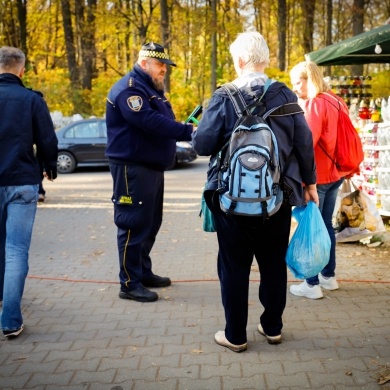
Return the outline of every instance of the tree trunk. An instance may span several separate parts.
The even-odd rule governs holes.
[[[27,0],[18,0],[17,3],[18,16],[20,32],[20,48],[24,53],[26,57],[26,64],[28,64],[27,40]]]
[[[326,46],[328,46],[332,44],[332,26],[333,6],[333,1],[331,0],[327,0],[326,7],[327,5],[326,14]],[[326,65],[325,70],[325,75],[331,75],[331,67]]]
[[[217,60],[217,0],[211,0],[212,16],[212,24],[211,39],[212,43],[211,54],[211,71],[210,90],[211,94],[215,91],[216,87],[216,82]]]
[[[91,106],[89,93],[92,88],[92,80],[96,72],[95,68],[96,60],[95,37],[95,24],[96,0],[87,0],[86,4],[82,1],[75,0],[75,10],[77,30],[78,40],[78,48],[80,60],[80,65],[79,84],[81,87],[82,93],[79,97],[79,108],[84,113],[90,113],[92,108]]]
[[[278,68],[282,71],[286,71],[286,31],[287,15],[286,0],[278,0],[278,38],[279,42],[278,55]]]
[[[71,12],[69,0],[61,0],[62,17],[63,21],[64,32],[66,53],[67,58],[69,75],[72,86],[72,88],[78,88],[79,82],[78,72],[76,58],[76,53],[74,40],[74,36],[72,27]]]
[[[352,30],[353,36],[357,35],[363,32],[364,18],[364,12],[365,0],[354,0],[352,13],[353,11],[352,20]],[[351,67],[352,71],[352,76],[357,75],[362,75],[363,73],[363,65],[354,65]]]
[[[167,0],[161,0],[160,4],[161,16],[160,22],[161,28],[162,44],[165,48],[165,49],[169,54],[170,38],[169,40],[170,35],[169,30],[169,22],[168,9]],[[165,79],[165,87],[167,92],[169,93],[170,91],[170,84],[171,66],[167,66],[168,70]]]
[[[313,51],[313,40],[314,22],[315,0],[303,0],[302,5],[304,12],[304,16],[303,14],[305,20],[304,24],[303,39],[303,46],[305,54]]]
[[[84,14],[83,23],[81,45],[82,61],[81,68],[82,70],[81,85],[83,89],[92,90],[92,80],[96,75],[96,59],[95,36],[95,26],[96,0],[88,0],[87,5],[88,3],[87,9],[83,11],[86,12],[86,17]]]

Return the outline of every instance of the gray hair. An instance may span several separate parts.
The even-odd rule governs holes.
[[[251,32],[240,33],[237,37],[235,41],[230,45],[230,52],[234,60],[241,58],[247,65],[262,64],[268,67],[269,61],[269,49],[267,44],[263,36],[259,33],[255,31],[249,31]]]
[[[13,47],[4,46],[0,48],[0,71],[4,72],[7,71],[19,72],[25,65],[25,55],[21,49]]]

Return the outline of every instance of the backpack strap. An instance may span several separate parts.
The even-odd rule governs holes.
[[[253,110],[259,105],[269,87],[272,83],[272,81],[271,79],[267,79],[266,83],[264,85],[264,89],[262,95],[257,99],[253,102],[249,104],[246,108],[246,110],[248,114],[252,114]]]
[[[270,85],[272,84],[272,80],[268,78],[265,84],[263,92],[261,96],[253,102],[248,105],[242,95],[240,90],[235,84],[231,83],[227,83],[222,86],[227,93],[234,106],[236,113],[240,118],[246,110],[247,114],[252,114],[253,111],[263,98]]]
[[[292,115],[301,113],[303,114],[304,113],[302,109],[299,105],[298,103],[287,103],[273,108],[269,110],[264,114],[263,115],[263,119],[265,119],[269,116],[274,117]]]
[[[330,104],[334,106],[339,112],[339,116],[340,118],[340,114],[341,110],[342,110],[340,101],[335,97],[325,92],[321,94],[328,96],[334,100],[337,101],[338,105],[338,107],[329,100],[320,94],[316,96],[319,97],[325,100]],[[322,150],[325,154],[335,165],[337,169],[340,169],[340,166],[333,156],[332,158],[319,141],[317,144]]]
[[[233,104],[236,113],[238,117],[241,117],[247,106],[245,100],[242,95],[239,89],[235,84],[231,83],[227,83],[222,86],[222,87],[227,93],[229,97]]]
[[[322,95],[325,95],[329,97],[335,101],[336,103],[337,101],[338,106],[337,106],[323,96],[320,94],[316,96],[319,97],[327,101],[335,107],[340,111],[341,109],[341,104],[339,100],[335,97],[328,93],[324,92],[323,91]]]

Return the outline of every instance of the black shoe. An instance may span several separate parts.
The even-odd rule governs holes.
[[[3,330],[3,334],[5,338],[12,339],[10,338],[15,338],[21,334],[22,333],[24,329],[24,325],[22,324],[20,328],[15,330]]]
[[[147,288],[143,287],[139,287],[139,288],[129,291],[125,292],[124,291],[120,291],[119,296],[121,299],[127,299],[134,300],[140,302],[153,302],[158,300],[158,294],[147,289]]]
[[[170,285],[171,285],[171,281],[169,277],[161,277],[157,275],[152,275],[152,276],[142,280],[142,283],[144,287],[166,287]]]

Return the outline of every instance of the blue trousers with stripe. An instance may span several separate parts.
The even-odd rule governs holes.
[[[113,195],[112,200],[114,204],[114,220],[117,227],[117,241],[119,257],[119,278],[122,291],[130,291],[140,287],[143,280],[153,275],[150,254],[162,222],[164,183],[164,172],[133,164],[123,164],[110,162],[110,170],[113,180]]]

